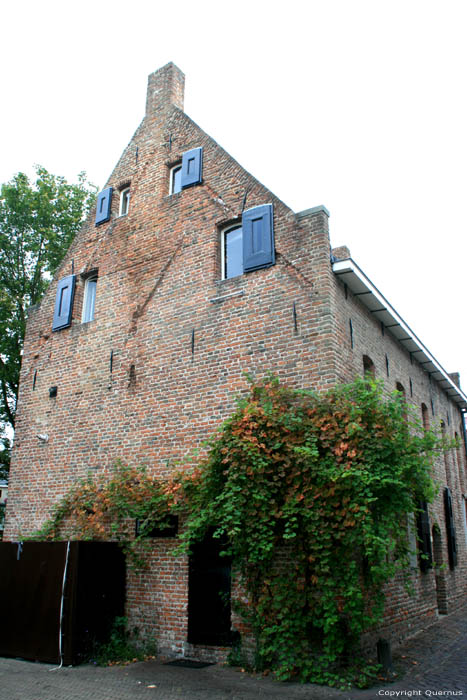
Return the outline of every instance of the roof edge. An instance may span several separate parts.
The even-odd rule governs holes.
[[[334,261],[332,267],[334,273],[345,281],[352,291],[352,282],[366,287],[366,292],[360,292],[362,304],[372,311],[368,303],[372,299],[376,299],[381,305],[381,310],[390,315],[397,326],[402,328],[407,337],[402,340],[410,341],[417,346],[417,350],[407,351],[411,354],[420,353],[426,358],[424,364],[432,364],[436,370],[432,374],[442,375],[442,378],[434,377],[435,381],[445,384],[447,382],[450,390],[455,392],[456,397],[449,395],[463,410],[467,411],[467,396],[454,382],[446,371],[378,289],[371,281],[352,258]],[[395,339],[404,347],[401,341],[388,326],[384,324],[391,332]],[[418,364],[423,364],[417,357]],[[442,389],[446,390],[445,385]]]

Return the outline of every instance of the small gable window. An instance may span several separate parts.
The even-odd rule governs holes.
[[[130,195],[130,188],[128,187],[120,191],[120,201],[119,216],[123,216],[128,214],[129,209]]]
[[[222,232],[221,245],[222,279],[226,279],[269,266],[275,264],[275,256],[273,222],[273,212],[272,203],[251,208],[243,213],[241,223],[227,228]]]
[[[92,321],[94,318],[95,305],[97,285],[97,281],[98,277],[97,274],[91,274],[85,281],[85,283],[82,316],[82,323],[86,323]]]
[[[175,194],[181,192],[182,186],[181,184],[182,180],[182,168],[181,164],[180,164],[173,167],[170,172],[170,189],[169,194]]]

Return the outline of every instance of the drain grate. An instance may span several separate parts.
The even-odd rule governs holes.
[[[171,661],[167,662],[165,665],[170,665],[174,666],[194,669],[198,669],[213,665],[213,663],[194,660],[190,659],[182,658]]]

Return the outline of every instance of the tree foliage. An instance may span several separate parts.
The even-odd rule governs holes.
[[[39,302],[52,277],[95,198],[95,188],[86,181],[85,172],[78,175],[78,184],[70,184],[63,177],[55,176],[42,167],[36,165],[36,180],[32,183],[24,173],[17,173],[10,182],[2,185],[0,197],[0,425],[14,427],[22,349],[25,331],[27,308]],[[8,441],[3,459],[8,457]]]
[[[445,447],[436,435],[411,422],[406,404],[397,392],[387,397],[378,383],[359,380],[321,394],[287,388],[273,378],[253,385],[249,396],[239,401],[237,410],[208,443],[206,455],[194,469],[182,471],[170,480],[162,483],[139,468],[119,466],[112,478],[91,478],[76,486],[56,507],[53,517],[44,527],[40,536],[58,537],[64,526],[79,536],[103,537],[110,532],[128,539],[128,518],[141,518],[145,524],[163,523],[169,512],[184,513],[185,523],[180,539],[183,552],[210,533],[226,542],[225,553],[231,557],[244,593],[237,602],[238,611],[256,639],[256,669],[272,669],[279,678],[332,683],[343,677],[343,670],[357,650],[362,633],[380,621],[384,602],[384,584],[399,570],[408,569],[407,515],[416,512],[419,500],[431,501],[434,491],[430,474],[432,455]],[[138,548],[145,530],[126,546]]]
[[[5,435],[0,437],[0,480],[8,480],[10,457],[10,450],[11,446],[8,436]]]

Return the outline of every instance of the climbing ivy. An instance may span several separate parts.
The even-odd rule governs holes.
[[[161,483],[142,469],[118,465],[111,478],[90,478],[73,489],[57,506],[51,520],[42,528],[42,536],[57,537],[65,525],[81,537],[104,537],[110,534],[125,541],[129,551],[136,551],[148,527],[166,522],[169,512],[184,514],[179,551],[186,552],[209,533],[225,542],[225,554],[231,557],[242,590],[236,609],[256,640],[255,668],[272,670],[281,679],[335,683],[358,650],[361,633],[380,622],[384,603],[384,584],[399,570],[408,570],[407,515],[416,512],[418,501],[431,501],[434,491],[430,470],[433,453],[446,447],[433,431],[424,431],[411,416],[401,394],[384,395],[381,384],[361,379],[320,394],[288,388],[272,377],[251,386],[249,395],[239,400],[237,409],[207,444],[194,469],[184,464],[172,479]],[[128,523],[136,517],[144,523],[137,538],[129,537]]]
[[[57,540],[65,536],[85,540],[111,539],[120,542],[134,564],[141,567],[144,563],[144,550],[151,548],[147,536],[154,527],[167,527],[170,523],[170,512],[175,503],[174,494],[177,490],[174,485],[159,481],[147,473],[146,469],[117,462],[111,474],[88,475],[85,479],[78,481],[54,507],[52,515],[30,538]],[[139,522],[138,533],[135,532],[135,520]]]
[[[407,514],[415,511],[419,500],[431,501],[430,456],[442,446],[434,433],[424,431],[411,421],[406,404],[399,393],[384,397],[381,385],[360,380],[319,395],[309,391],[297,391],[280,385],[276,379],[252,386],[250,396],[243,400],[212,443],[195,488],[191,487],[189,516],[183,538],[188,542],[199,540],[214,526],[214,536],[228,540],[227,551],[241,575],[247,599],[239,608],[257,640],[256,667],[273,669],[279,678],[329,682],[340,673],[338,666],[355,655],[362,633],[381,619],[384,600],[384,583],[400,569],[408,569]]]

